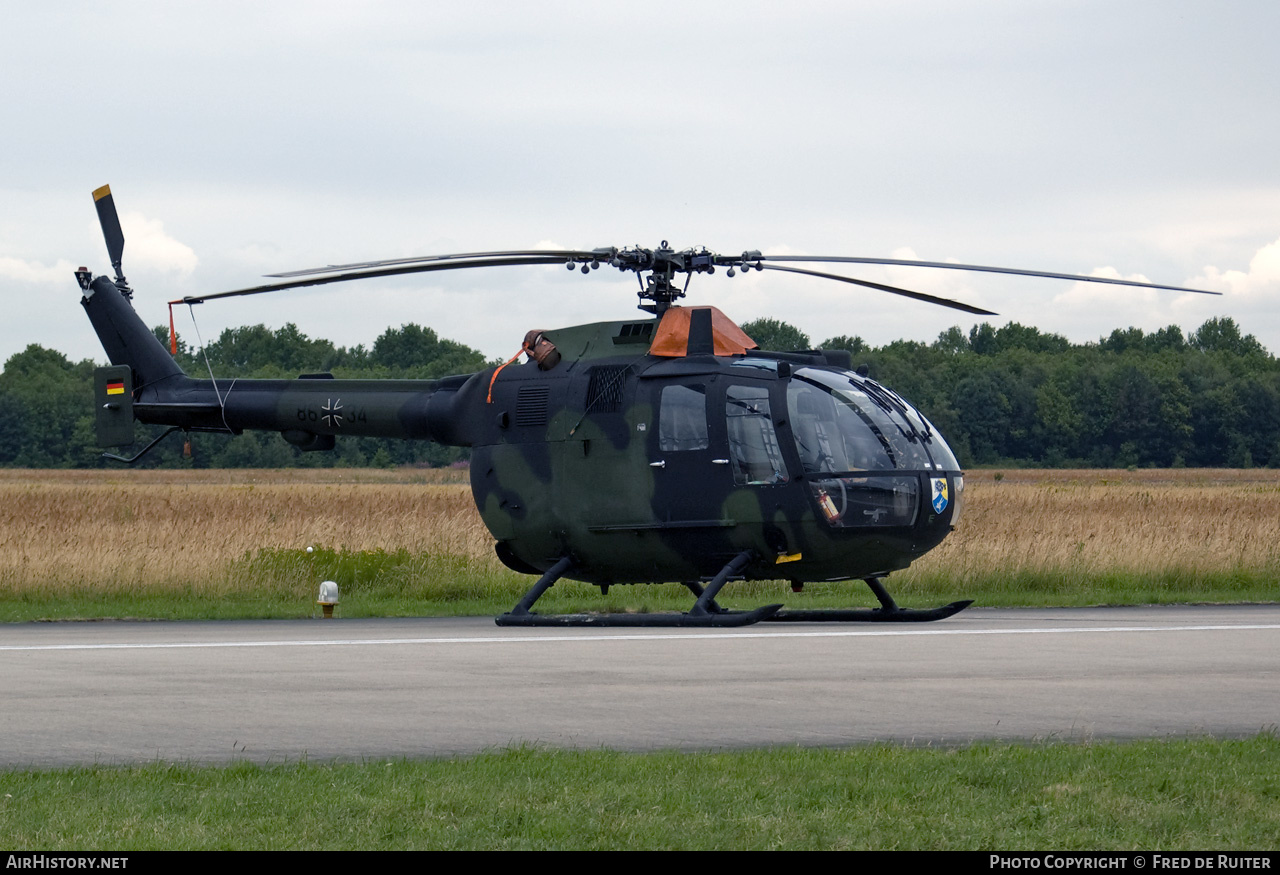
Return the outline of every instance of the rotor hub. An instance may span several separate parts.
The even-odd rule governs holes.
[[[636,272],[641,287],[637,293],[640,309],[659,315],[686,294],[692,275],[696,273],[713,274],[718,266],[728,266],[728,276],[734,276],[737,268],[745,271],[753,267],[761,271],[761,254],[757,251],[745,251],[739,256],[725,256],[716,254],[703,247],[677,251],[671,248],[667,240],[663,240],[657,249],[648,249],[639,247],[611,250],[608,263],[618,270]],[[679,285],[675,280],[676,274],[685,274],[685,281]],[[577,262],[570,260],[568,266],[572,269]]]

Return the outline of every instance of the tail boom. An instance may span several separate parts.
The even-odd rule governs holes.
[[[340,380],[324,373],[292,380],[194,379],[188,376],[137,314],[116,283],[104,276],[83,285],[82,303],[112,365],[131,368],[132,416],[143,423],[174,426],[189,430],[240,433],[246,430],[279,431],[292,443],[305,449],[329,449],[338,434],[433,441],[456,446],[469,446],[471,442],[457,415],[458,408],[483,388],[482,373],[437,380]]]

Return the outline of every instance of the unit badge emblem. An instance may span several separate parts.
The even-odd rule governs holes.
[[[949,500],[948,487],[946,478],[931,478],[932,492],[932,499],[931,503],[935,513],[942,513],[949,504]]]

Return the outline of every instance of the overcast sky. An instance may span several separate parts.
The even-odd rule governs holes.
[[[1088,342],[1122,326],[1195,328],[1210,316],[1229,316],[1280,353],[1280,54],[1280,4],[1276,0],[932,2],[433,3],[32,3],[0,0],[0,296],[0,362],[34,342],[78,358],[105,358],[79,306],[74,267],[110,273],[90,192],[109,182],[126,232],[125,269],[148,324],[164,323],[169,298],[253,285],[266,272],[369,259],[534,246],[706,246],[715,250],[904,257],[1120,276],[1223,291],[1221,298],[915,269],[862,268],[849,274],[961,299],[1019,322]],[[635,277],[602,270],[588,277],[551,267],[518,267],[390,279],[206,304],[194,309],[204,339],[231,325],[295,322],[306,335],[368,346],[386,327],[414,321],[496,357],[511,355],[528,329],[635,316]],[[769,315],[798,325],[817,342],[834,335],[931,341],[948,326],[975,324],[964,314],[845,285],[769,272],[729,279],[722,273],[693,280],[690,302],[716,304],[738,322]],[[187,312],[177,319],[179,335],[195,340]]]

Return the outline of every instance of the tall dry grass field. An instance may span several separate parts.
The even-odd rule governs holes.
[[[440,595],[425,578],[448,575],[469,581],[471,591],[494,585],[513,593],[528,582],[502,568],[472,503],[463,471],[384,471],[324,469],[295,471],[0,471],[0,599],[41,599],[87,592],[162,593],[166,591],[211,596],[276,583],[301,595],[310,591],[317,572],[303,557],[306,545],[319,546],[325,555],[397,554],[377,565],[380,576],[398,575],[429,599]],[[1105,580],[1140,579],[1145,598],[1159,598],[1162,585],[1183,593],[1221,589],[1224,580],[1275,580],[1280,567],[1280,471],[979,471],[968,474],[963,520],[945,544],[893,579],[896,593],[1008,592],[1012,601],[1026,591],[1076,592]]]
[[[179,588],[225,585],[229,566],[265,549],[300,551],[312,544],[338,551],[396,550],[490,560],[493,545],[472,503],[463,471],[398,472],[327,469],[296,471],[132,471],[128,472],[0,471],[0,588],[9,592],[83,587]]]
[[[945,576],[961,591],[970,585],[1025,588],[1032,582],[1043,588],[1079,589],[1107,578],[1145,581],[1145,586],[1167,585],[1189,591],[1219,588],[1224,580],[1276,580],[1280,573],[1280,470],[1069,470],[977,471],[966,475],[965,507],[957,530],[941,546],[894,580],[921,585]]]

